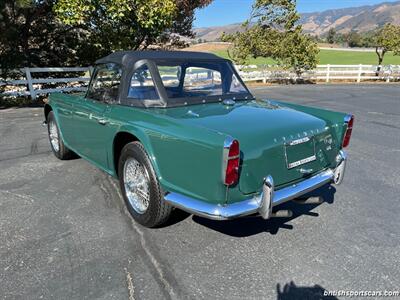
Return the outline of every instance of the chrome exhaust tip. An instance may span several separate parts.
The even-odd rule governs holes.
[[[270,217],[277,218],[289,218],[293,216],[293,212],[290,210],[279,210],[277,211],[273,213],[272,213]]]
[[[320,196],[317,197],[301,198],[294,199],[295,202],[299,204],[322,204],[324,201],[324,199]]]

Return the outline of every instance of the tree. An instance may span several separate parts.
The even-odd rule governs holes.
[[[100,53],[108,53],[115,50],[124,50],[128,49],[137,50],[144,49],[153,44],[175,46],[173,45],[184,46],[179,37],[184,36],[193,37],[192,26],[194,15],[194,10],[205,6],[209,4],[212,0],[197,0],[193,1],[187,0],[78,0],[58,0],[55,9],[56,14],[62,22],[73,27],[78,25],[82,27],[87,31],[90,38],[90,42],[95,45]]]
[[[282,42],[281,50],[281,54],[279,58],[283,65],[287,65],[292,67],[295,71],[298,77],[306,70],[315,69],[317,62],[317,56],[319,52],[319,48],[309,35],[303,35],[301,27],[297,26],[295,30],[291,31],[284,35]]]
[[[191,38],[195,38],[195,35],[192,30],[193,26],[193,22],[195,17],[195,10],[198,9],[203,8],[210,4],[213,0],[175,0],[177,11],[173,24],[172,29],[165,32],[167,33],[163,35],[164,39],[168,40],[168,37],[177,35]],[[171,43],[172,46],[176,45],[181,47],[183,43],[179,42],[177,43]]]
[[[346,35],[342,33],[336,32],[334,39],[334,43],[341,44],[347,43],[346,42]]]
[[[378,57],[378,65],[380,66],[383,62],[385,54],[389,51],[393,51],[395,55],[400,55],[400,26],[398,26],[388,23],[381,29],[377,33],[375,40],[375,50]],[[378,71],[381,70],[379,66]]]
[[[212,0],[62,0],[0,0],[0,68],[4,73],[9,69],[24,67],[35,67],[81,65],[90,65],[98,58],[116,50],[144,49],[153,44],[162,45],[184,46],[180,40],[181,36],[193,37],[192,26],[195,9],[203,7],[209,4]]]
[[[334,28],[330,28],[327,35],[327,42],[330,44],[334,44],[335,42],[336,30]]]
[[[302,26],[298,24],[300,17],[296,10],[296,4],[295,0],[256,0],[253,5],[251,14],[249,20],[242,24],[243,31],[232,34],[223,34],[222,39],[232,43],[232,47],[227,54],[236,62],[243,65],[249,57],[270,57],[276,60],[280,64],[284,66],[293,68],[298,75],[305,71],[316,67],[318,50],[317,44],[313,41],[311,37],[303,33]]]
[[[55,7],[55,11],[59,20],[72,28],[76,26],[81,26],[84,30],[88,32],[88,39],[97,49],[102,55],[114,50],[133,49],[141,49],[145,48],[164,32],[168,28],[172,27],[176,10],[176,6],[173,0],[58,0]]]
[[[347,43],[349,47],[358,47],[362,46],[362,39],[360,34],[354,31],[351,31],[347,36]]]
[[[239,64],[245,64],[249,57],[257,58],[258,57],[268,57],[277,58],[280,54],[281,40],[282,36],[280,32],[274,29],[263,28],[259,26],[246,27],[242,32],[237,32],[233,34],[227,34],[223,33],[221,37],[222,41],[232,43],[232,47],[228,48],[228,56],[234,61]],[[241,25],[244,27],[248,25]]]
[[[5,76],[8,70],[16,68],[34,66],[59,66],[77,63],[78,59],[80,36],[80,29],[76,28],[72,30],[61,24],[55,20],[53,12],[53,5],[54,1],[12,0],[1,0],[0,5],[0,68],[2,72],[1,76]]]

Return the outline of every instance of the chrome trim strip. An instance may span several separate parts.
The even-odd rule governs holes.
[[[231,136],[227,136],[224,142],[224,144],[222,156],[222,181],[225,185],[225,182],[226,170],[229,157],[229,151],[232,144],[234,140]]]
[[[263,218],[268,219],[271,215],[272,207],[276,206],[287,201],[297,198],[321,186],[334,180],[335,170],[328,169],[324,171],[298,183],[275,191],[272,176],[267,176],[264,180],[263,191],[261,194],[243,201],[225,205],[217,204],[213,204],[172,192],[167,194],[164,198],[166,202],[173,206],[181,209],[193,214],[201,216],[206,218],[218,220],[225,220],[257,213],[261,214]],[[342,162],[346,161],[343,158]]]
[[[351,119],[353,115],[352,114],[348,114],[344,117],[344,121],[346,124],[349,123],[349,122]]]

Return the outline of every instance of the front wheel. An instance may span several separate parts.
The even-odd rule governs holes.
[[[119,161],[118,168],[118,173],[120,186],[125,202],[132,217],[139,223],[147,227],[156,227],[166,222],[170,215],[172,208],[163,200],[163,194],[148,155],[140,142],[133,142],[126,145],[122,150]]]
[[[51,111],[48,115],[47,119],[48,129],[48,134],[51,147],[51,148],[53,152],[56,157],[62,160],[70,159],[74,156],[74,152],[73,152],[68,148],[65,145],[61,137],[58,125],[55,118],[53,111]]]

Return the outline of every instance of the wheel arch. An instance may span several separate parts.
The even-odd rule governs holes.
[[[55,120],[56,120],[60,135],[60,136],[65,144],[69,147],[69,145],[65,142],[62,125],[60,123],[57,115],[56,112],[50,104],[46,103],[44,107],[44,114],[46,125],[47,123],[48,116],[50,112],[53,112]]]
[[[47,123],[48,114],[51,112],[49,111],[53,111],[53,108],[51,107],[52,106],[46,103],[44,107],[44,114],[45,120]]]
[[[116,176],[118,177],[118,168],[119,160],[123,147],[127,144],[133,142],[139,142],[143,145],[152,165],[157,177],[159,176],[159,171],[152,154],[152,149],[146,136],[139,133],[134,133],[130,130],[121,130],[115,134],[113,141],[112,148],[112,163],[114,170]]]

